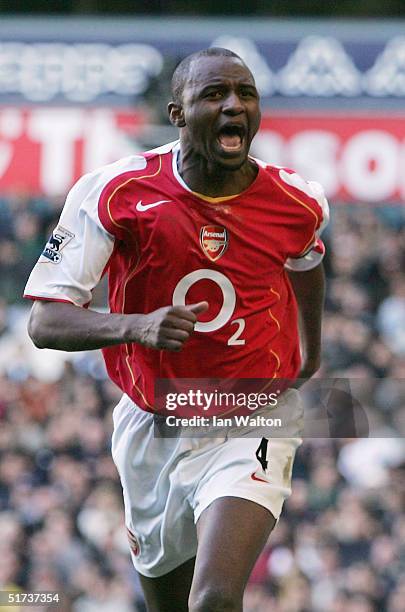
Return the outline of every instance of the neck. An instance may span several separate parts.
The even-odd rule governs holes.
[[[211,197],[224,197],[238,194],[247,189],[256,178],[258,171],[257,164],[252,160],[248,158],[240,168],[231,170],[217,164],[212,164],[203,157],[190,150],[180,142],[180,148],[178,160],[178,170],[180,175],[187,185],[191,190],[205,195]]]

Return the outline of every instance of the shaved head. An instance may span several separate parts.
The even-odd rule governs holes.
[[[191,54],[183,59],[176,68],[173,75],[171,85],[173,101],[177,104],[182,104],[182,98],[183,90],[189,76],[191,67],[193,63],[202,57],[218,56],[235,58],[245,65],[242,59],[235,53],[229,49],[217,47],[211,47]]]

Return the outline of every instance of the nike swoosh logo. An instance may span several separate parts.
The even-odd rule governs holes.
[[[254,480],[262,482],[268,483],[268,481],[261,478],[257,476],[256,476],[255,472],[251,474],[251,478]]]
[[[137,210],[142,212],[154,207],[158,206],[164,203],[168,203],[172,201],[170,200],[161,200],[150,204],[144,205],[142,204],[142,200],[140,200],[136,205],[136,210]]]

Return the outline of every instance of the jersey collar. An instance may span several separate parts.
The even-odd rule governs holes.
[[[173,174],[175,178],[180,184],[183,188],[195,196],[207,202],[212,203],[218,203],[227,201],[238,197],[241,194],[234,194],[229,196],[215,197],[211,197],[192,190],[190,188],[185,182],[181,176],[178,170],[178,162],[180,151],[180,143],[178,140],[174,145],[172,149],[172,166]]]

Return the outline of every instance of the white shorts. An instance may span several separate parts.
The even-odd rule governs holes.
[[[275,518],[279,518],[284,500],[291,494],[291,472],[296,449],[301,442],[301,438],[273,438],[269,440],[267,448],[268,469],[264,470],[255,454],[262,441],[262,437],[182,438],[155,438],[153,415],[138,408],[128,396],[124,395],[113,412],[114,430],[112,441],[112,455],[120,476],[123,490],[126,526],[129,536],[132,560],[137,571],[146,576],[157,577],[164,575],[194,556],[197,548],[196,524],[202,512],[216,499],[227,496],[238,497],[253,501],[269,510]],[[297,404],[301,411],[301,401],[297,390],[291,389],[280,398],[279,409],[283,402]]]

